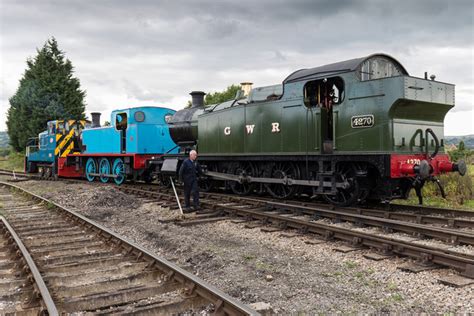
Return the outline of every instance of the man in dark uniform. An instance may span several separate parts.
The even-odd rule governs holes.
[[[193,200],[194,212],[200,208],[199,203],[198,177],[201,173],[201,169],[199,165],[196,160],[197,158],[197,152],[193,149],[189,154],[189,158],[184,161],[181,166],[179,172],[179,178],[184,184],[185,209],[184,212],[186,213],[193,212],[190,208],[190,196],[193,195]]]

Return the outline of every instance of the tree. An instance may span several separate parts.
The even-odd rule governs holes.
[[[53,37],[45,43],[41,50],[37,49],[37,56],[33,59],[27,59],[27,67],[16,92],[10,99],[10,107],[7,113],[7,126],[11,145],[17,151],[24,150],[28,138],[37,136],[39,132],[45,130],[47,121],[59,119],[85,119],[85,91],[81,90],[79,79],[73,77],[73,67],[71,61],[65,58],[64,52],[59,49],[57,40]]]
[[[237,93],[241,88],[240,85],[236,85],[232,84],[232,85],[227,87],[224,91],[211,93],[206,94],[205,99],[205,105],[217,104],[220,103],[232,100],[234,99]]]
[[[448,153],[452,161],[457,161],[463,159],[468,159],[473,153],[474,152],[470,150],[465,147],[465,145],[464,141],[461,140],[458,145],[457,148],[457,149],[449,151]]]

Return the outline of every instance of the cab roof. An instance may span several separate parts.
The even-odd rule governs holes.
[[[404,67],[394,58],[386,54],[382,54],[378,53],[363,57],[348,60],[330,64],[308,69],[301,69],[294,72],[287,77],[283,82],[284,84],[297,81],[311,79],[315,77],[320,77],[328,75],[333,75],[339,73],[351,72],[357,70],[360,65],[369,59],[380,57],[385,58],[389,60],[394,64],[395,64],[404,75],[408,75],[408,73]]]

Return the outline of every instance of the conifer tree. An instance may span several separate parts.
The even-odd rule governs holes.
[[[59,119],[85,119],[85,91],[81,90],[79,79],[73,77],[73,67],[71,61],[65,58],[64,52],[59,49],[57,40],[53,37],[45,43],[41,50],[37,49],[37,56],[33,59],[27,59],[27,67],[16,92],[10,99],[10,107],[7,114],[7,125],[10,143],[15,150],[20,151],[24,150],[28,138],[37,136],[39,132],[45,130],[47,121]]]
[[[206,94],[205,99],[205,105],[208,105],[220,103],[232,100],[235,98],[237,92],[241,89],[240,85],[231,84],[233,85],[227,87],[224,91],[211,93]]]

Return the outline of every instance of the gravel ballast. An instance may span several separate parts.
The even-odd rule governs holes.
[[[426,271],[415,274],[402,271],[396,268],[410,260],[406,258],[392,258],[381,261],[373,261],[362,257],[370,250],[362,250],[346,253],[340,253],[332,250],[341,244],[337,242],[325,242],[314,244],[317,239],[310,236],[282,237],[280,232],[263,232],[258,228],[248,229],[229,220],[187,227],[182,227],[166,221],[177,217],[177,211],[161,207],[152,202],[147,203],[118,191],[114,186],[93,185],[86,182],[40,181],[32,180],[16,184],[80,213],[151,251],[163,256],[245,303],[265,302],[270,304],[273,312],[281,314],[296,313],[382,313],[386,312],[403,313],[474,313],[474,285],[456,289],[439,283],[438,278],[457,273],[447,269]]]

